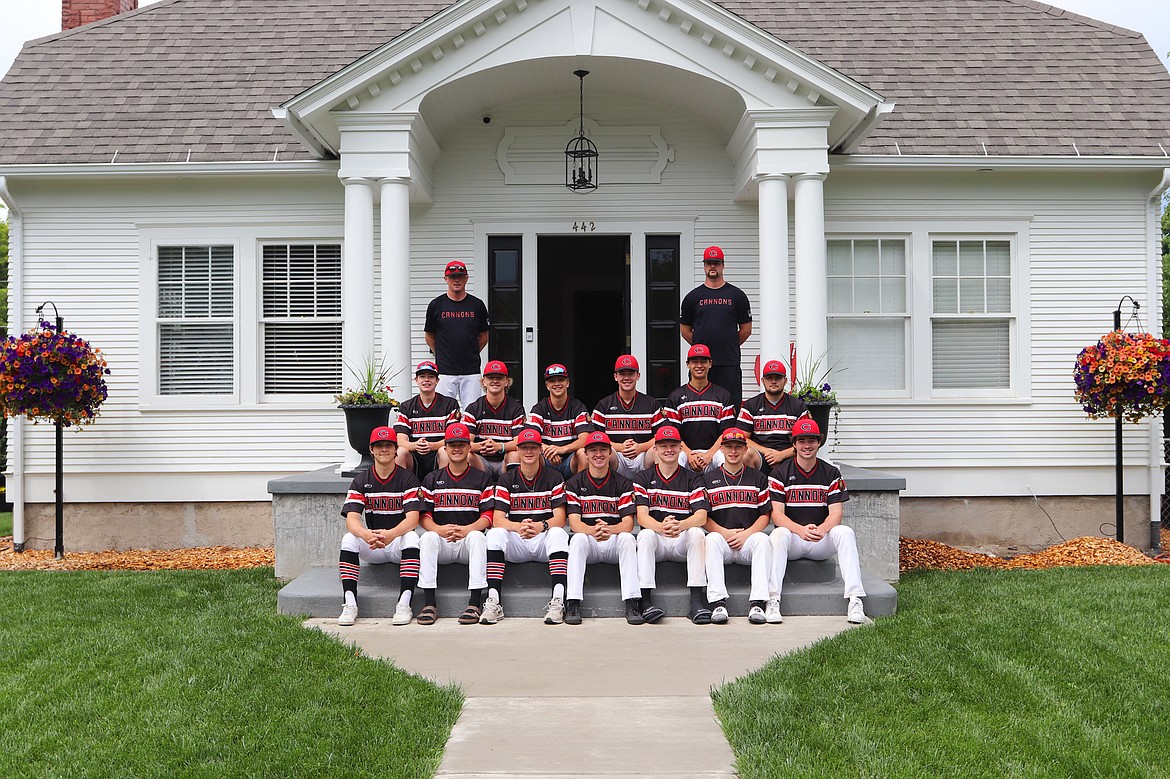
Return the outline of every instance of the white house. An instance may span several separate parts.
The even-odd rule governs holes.
[[[472,291],[492,308],[491,355],[512,364],[525,406],[536,402],[542,365],[564,361],[587,403],[610,391],[613,356],[629,349],[643,361],[645,389],[661,395],[684,379],[677,302],[701,277],[700,251],[716,243],[728,253],[727,277],[750,295],[756,324],[742,366],[750,378],[755,356],[828,355],[843,408],[830,452],[838,460],[903,476],[902,532],[946,540],[1046,542],[1076,536],[1112,521],[1113,425],[1087,420],[1071,394],[1074,355],[1105,332],[1123,295],[1137,298],[1147,328],[1160,318],[1157,204],[1170,179],[1170,77],[1141,35],[1027,0],[918,0],[763,3],[699,0],[365,0],[165,0],[27,44],[0,85],[0,192],[11,217],[11,330],[34,325],[37,305],[52,300],[71,328],[104,349],[111,365],[110,398],[97,424],[65,440],[68,547],[270,542],[269,479],[340,463],[346,456],[342,418],[331,398],[347,379],[343,365],[376,354],[403,371],[394,389],[410,392],[409,368],[427,355],[421,327],[427,302],[443,290],[442,267],[451,258],[470,262]],[[18,543],[46,547],[52,538],[53,436],[50,427],[11,424],[8,477]],[[1127,425],[1125,455],[1133,540],[1143,541],[1161,491],[1160,427]],[[595,191],[566,188],[564,148],[582,125],[600,153]]]

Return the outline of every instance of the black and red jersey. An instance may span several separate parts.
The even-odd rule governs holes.
[[[544,443],[560,447],[573,443],[581,433],[591,432],[592,428],[590,424],[588,411],[582,402],[575,398],[568,398],[564,408],[559,411],[553,407],[550,399],[546,397],[538,401],[532,408],[529,415],[529,423],[541,431]]]
[[[507,395],[499,407],[493,407],[485,395],[476,399],[463,411],[462,422],[467,424],[474,439],[491,439],[503,444],[515,438],[522,429],[526,416],[521,403]],[[479,455],[489,460],[500,461],[505,457],[502,450],[492,455]]]
[[[370,529],[392,529],[404,520],[408,511],[421,511],[420,484],[414,472],[395,466],[386,480],[380,479],[373,468],[360,471],[353,478],[341,510],[343,518],[352,512],[363,513],[366,526]]]
[[[396,433],[405,433],[412,442],[425,439],[435,443],[442,443],[447,425],[460,419],[459,405],[455,399],[436,393],[430,406],[425,405],[419,396],[413,397],[400,405],[393,427]]]
[[[777,465],[772,471],[770,479],[772,499],[784,504],[784,512],[792,521],[800,525],[821,524],[828,516],[830,504],[847,502],[849,498],[846,485],[839,469],[817,458],[815,469],[807,473],[798,467],[796,459],[792,458]]]
[[[509,468],[497,481],[495,493],[494,508],[506,512],[510,521],[519,522],[528,519],[538,522],[548,520],[552,517],[553,509],[566,504],[566,498],[563,478],[559,472],[551,468],[541,466],[532,480],[525,478],[520,467]]]
[[[599,481],[593,478],[587,469],[571,477],[566,484],[567,510],[569,514],[576,514],[580,516],[583,523],[591,526],[603,522],[610,525],[615,525],[621,522],[624,518],[635,514],[634,495],[634,488],[631,480],[611,470],[607,473],[606,477]]]
[[[660,522],[671,514],[681,521],[698,511],[709,509],[702,476],[695,472],[685,468],[678,468],[672,476],[668,478],[663,476],[658,467],[654,466],[636,474],[633,480],[635,492],[635,506],[647,506],[652,518]]]
[[[433,471],[424,478],[420,492],[423,514],[430,514],[436,524],[471,525],[482,517],[491,519],[494,508],[494,487],[490,476],[484,471],[470,467],[457,477],[446,468]]]
[[[724,467],[704,473],[705,486],[710,506],[709,517],[722,527],[728,529],[738,529],[750,527],[757,522],[762,514],[770,514],[771,506],[770,478],[760,470],[744,467],[736,474],[729,473]]]
[[[807,406],[803,401],[786,392],[776,405],[769,402],[765,393],[761,393],[743,402],[736,423],[742,429],[758,444],[767,448],[781,450],[792,447],[790,430],[797,419],[808,414]]]
[[[615,393],[599,401],[592,413],[592,423],[595,429],[605,431],[615,444],[632,438],[638,444],[652,440],[655,429],[665,422],[665,418],[657,400],[637,391],[631,402],[627,404]]]
[[[707,450],[718,441],[722,431],[735,425],[734,407],[730,393],[723,388],[710,383],[702,390],[697,390],[688,383],[671,392],[663,411],[667,420],[679,427],[683,442],[692,449]]]

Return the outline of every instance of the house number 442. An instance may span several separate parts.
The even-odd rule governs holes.
[[[581,221],[579,222],[575,221],[572,228],[574,232],[592,232],[596,231],[596,223],[593,221]]]

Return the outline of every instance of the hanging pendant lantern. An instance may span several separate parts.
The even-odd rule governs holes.
[[[585,136],[583,124],[583,79],[590,71],[578,70],[573,72],[580,80],[579,104],[580,108],[579,135],[570,141],[565,148],[565,183],[568,188],[575,191],[596,189],[598,185],[599,153],[595,144]]]

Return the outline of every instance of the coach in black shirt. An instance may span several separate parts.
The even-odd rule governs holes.
[[[724,255],[720,247],[711,245],[704,251],[703,258],[705,281],[686,295],[681,304],[680,333],[689,344],[704,344],[710,349],[712,360],[709,381],[729,391],[737,409],[742,400],[741,346],[752,333],[752,320],[749,301],[743,291],[723,279]]]
[[[445,275],[448,291],[432,300],[427,308],[424,329],[426,343],[435,355],[441,378],[438,387],[438,393],[457,399],[464,410],[483,393],[480,383],[480,353],[487,344],[490,323],[486,307],[482,300],[466,292],[467,270],[465,263],[451,260],[446,266]]]

